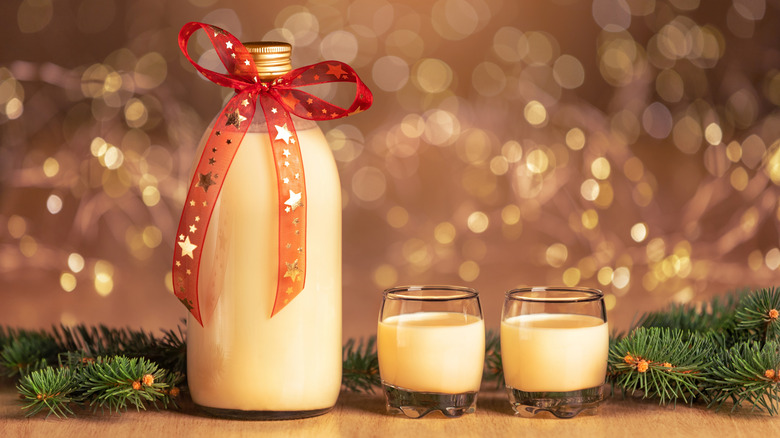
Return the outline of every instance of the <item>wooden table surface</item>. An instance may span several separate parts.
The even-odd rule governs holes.
[[[129,411],[121,414],[93,414],[88,411],[77,411],[78,416],[65,419],[40,415],[28,419],[20,409],[21,405],[13,386],[3,385],[0,389],[0,437],[126,437],[175,437],[179,436],[202,437],[246,437],[263,436],[304,438],[353,437],[525,437],[548,436],[586,437],[660,438],[701,436],[716,437],[780,437],[780,418],[756,413],[742,412],[734,414],[708,410],[700,406],[659,406],[655,401],[638,398],[625,399],[619,395],[607,398],[595,415],[581,415],[573,419],[563,420],[550,417],[528,419],[513,416],[504,392],[489,390],[480,392],[477,413],[453,419],[432,415],[417,419],[385,414],[384,400],[380,394],[358,394],[343,392],[335,408],[327,414],[310,419],[266,422],[226,420],[203,416],[186,400],[180,410]]]

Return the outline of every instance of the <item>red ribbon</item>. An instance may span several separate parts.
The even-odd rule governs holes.
[[[213,210],[232,161],[255,114],[258,100],[264,113],[273,151],[279,190],[279,263],[276,295],[271,316],[275,315],[304,288],[306,273],[306,209],[307,201],[303,166],[297,135],[290,114],[312,120],[330,120],[344,117],[368,109],[374,100],[372,94],[350,66],[338,61],[327,61],[296,69],[269,82],[260,81],[252,55],[233,35],[215,26],[196,22],[183,25],[178,37],[180,49],[189,61],[208,79],[217,84],[234,89],[236,93],[225,106],[216,121],[205,146],[192,179],[178,228],[173,260],[173,283],[175,295],[188,309],[199,323],[203,324],[198,295],[198,278],[203,246]],[[201,67],[188,55],[187,44],[193,33],[201,29],[205,31],[228,73],[222,74]],[[351,105],[347,110],[299,89],[299,87],[332,82],[348,82],[356,84],[356,93]]]

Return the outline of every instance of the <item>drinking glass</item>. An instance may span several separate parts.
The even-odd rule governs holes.
[[[452,286],[407,286],[384,290],[377,331],[377,347],[381,380],[387,403],[388,412],[401,413],[411,418],[419,418],[431,412],[439,411],[448,417],[458,417],[466,413],[475,413],[478,390],[480,386],[484,361],[485,341],[485,330],[478,294],[474,289]]]
[[[602,387],[605,381],[609,343],[606,313],[602,292],[594,289],[557,287],[517,288],[506,293],[502,313],[500,333],[501,352],[505,382],[510,402],[514,411],[523,417],[532,417],[541,412],[549,412],[560,418],[571,418],[585,410],[595,411],[602,398]]]

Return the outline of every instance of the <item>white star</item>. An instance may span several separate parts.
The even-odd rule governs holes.
[[[232,49],[233,45],[231,41],[227,41],[226,44],[226,48],[228,49]]]
[[[241,102],[242,106],[246,106],[245,107],[249,105],[249,103],[248,99],[245,99]]]
[[[290,163],[287,161],[285,161],[284,164],[285,167],[289,167]]]
[[[250,61],[248,60],[246,60],[244,61],[245,65],[249,66],[250,65]]]
[[[273,109],[271,110],[273,114],[276,114],[278,112],[277,108],[273,107],[275,108],[271,108]]]
[[[188,235],[185,240],[182,242],[178,242],[178,245],[181,247],[182,251],[182,257],[187,256],[194,259],[193,252],[193,250],[197,248],[197,246],[190,242],[190,239]]]
[[[291,190],[289,190],[289,199],[283,204],[290,206],[290,207],[293,211],[299,207],[302,206],[301,197],[302,193],[296,193]]]
[[[291,155],[288,149],[283,149],[283,154],[285,157],[289,157]]]
[[[275,140],[279,140],[279,139],[283,140],[286,144],[290,144],[290,140],[292,136],[292,133],[288,130],[287,126],[286,122],[283,126],[274,125],[277,130],[277,135],[275,139]]]
[[[283,183],[285,184],[289,184],[289,178],[285,177],[284,179],[283,177]]]

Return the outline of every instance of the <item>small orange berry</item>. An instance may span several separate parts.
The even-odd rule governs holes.
[[[152,386],[154,383],[154,378],[151,374],[147,374],[143,376],[142,381],[145,386]]]
[[[779,313],[777,309],[771,309],[768,313],[768,315],[771,320],[776,320],[780,315],[780,311]]]
[[[629,364],[633,363],[634,361],[634,357],[630,354],[632,353],[629,353],[624,357],[624,361]]]
[[[647,371],[649,367],[649,365],[647,361],[643,359],[639,361],[637,365],[637,371],[641,373],[643,373]]]
[[[671,368],[672,366],[672,364],[668,362],[665,362],[661,365],[664,367]]]
[[[765,377],[769,379],[773,379],[775,376],[775,370],[771,369],[767,369],[764,374]]]
[[[141,383],[138,381],[133,381],[132,386],[133,389],[136,390],[140,390],[141,388]]]
[[[175,387],[171,388],[169,393],[171,397],[175,398],[178,397],[180,391],[178,387]]]

